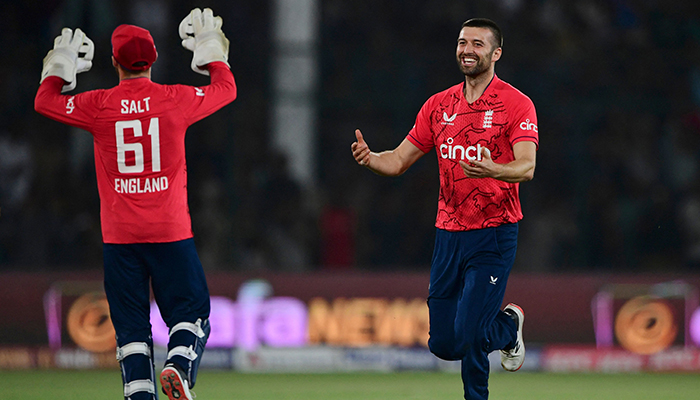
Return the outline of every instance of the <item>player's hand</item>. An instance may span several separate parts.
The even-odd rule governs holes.
[[[179,26],[179,34],[182,40],[182,46],[194,53],[191,68],[196,72],[205,75],[210,75],[205,66],[211,62],[220,61],[228,65],[229,41],[224,34],[222,30],[223,21],[220,16],[214,16],[212,10],[208,8],[202,10],[195,8],[182,20]]]
[[[358,164],[364,166],[369,166],[370,160],[370,150],[367,144],[364,140],[363,136],[360,130],[356,128],[355,134],[357,141],[351,144],[351,148],[353,156]]]
[[[481,160],[467,160],[469,161],[460,160],[459,163],[465,175],[470,178],[487,178],[485,177],[497,178],[503,168],[502,165],[496,163],[492,160],[490,151],[485,147],[481,147]]]
[[[43,62],[43,66],[40,83],[48,76],[57,76],[63,79],[67,84],[63,86],[62,92],[73,90],[77,83],[76,74],[88,71],[92,66],[92,62],[94,55],[94,44],[79,28],[74,31],[69,28],[63,28],[61,35],[54,40],[54,48],[49,51]]]

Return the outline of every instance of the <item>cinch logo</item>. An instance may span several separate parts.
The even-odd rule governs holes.
[[[474,160],[481,161],[482,159],[481,152],[482,154],[482,145],[464,147],[460,145],[452,146],[454,138],[447,138],[446,143],[439,146],[441,158],[448,158],[454,160],[468,160],[472,161]]]
[[[70,96],[72,97],[68,98],[66,106],[66,114],[71,114],[74,110],[75,109],[74,100],[75,96]]]
[[[196,87],[195,86],[196,96],[204,97],[205,95],[203,89]]]
[[[494,111],[493,110],[489,110],[485,112],[483,122],[483,128],[490,128],[492,127],[493,115]]]
[[[527,131],[533,131],[537,133],[538,133],[538,127],[535,123],[531,123],[529,119],[525,119],[527,120],[523,122],[519,125],[520,129]]]
[[[450,118],[446,113],[447,112],[443,112],[443,119],[444,121],[440,123],[444,125],[454,125],[453,121],[456,119],[457,113],[453,114]]]

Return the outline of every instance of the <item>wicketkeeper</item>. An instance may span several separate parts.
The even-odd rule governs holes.
[[[96,172],[101,208],[101,223],[104,246],[104,283],[117,340],[117,358],[120,362],[125,399],[158,399],[150,321],[150,287],[170,333],[166,364],[159,377],[163,392],[171,399],[191,399],[199,365],[209,333],[210,298],[204,273],[194,244],[187,198],[187,172],[185,156],[185,134],[188,127],[233,101],[238,93],[228,62],[229,42],[222,30],[222,20],[209,9],[193,9],[178,27],[183,46],[194,53],[191,66],[195,72],[210,76],[212,82],[207,86],[161,85],[151,81],[151,68],[158,56],[151,34],[145,29],[131,25],[119,25],[112,34],[112,63],[119,76],[119,85],[111,89],[90,91],[73,95],[61,94],[76,88],[77,74],[90,70],[94,54],[94,43],[79,29],[64,28],[44,60],[40,86],[35,99],[36,111],[54,120],[86,130],[93,135]]]

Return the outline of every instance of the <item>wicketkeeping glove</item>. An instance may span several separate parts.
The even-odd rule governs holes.
[[[212,10],[208,8],[201,10],[195,7],[182,21],[179,26],[179,33],[182,40],[182,46],[187,49],[194,52],[191,67],[193,71],[205,75],[210,75],[207,69],[200,68],[212,62],[221,61],[228,65],[229,41],[224,34],[222,30],[223,21],[220,16],[214,16]]]
[[[58,76],[68,83],[62,87],[62,92],[66,92],[74,89],[77,83],[76,74],[88,71],[92,66],[92,62],[94,55],[94,43],[78,28],[74,32],[69,28],[63,28],[61,35],[54,40],[54,48],[48,52],[47,56],[43,59],[43,66],[40,83],[48,76]]]

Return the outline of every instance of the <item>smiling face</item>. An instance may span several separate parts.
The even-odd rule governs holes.
[[[493,69],[494,64],[500,57],[502,50],[495,42],[495,39],[490,29],[478,27],[464,27],[460,32],[456,53],[458,65],[462,73],[466,76],[474,78],[488,71]]]

